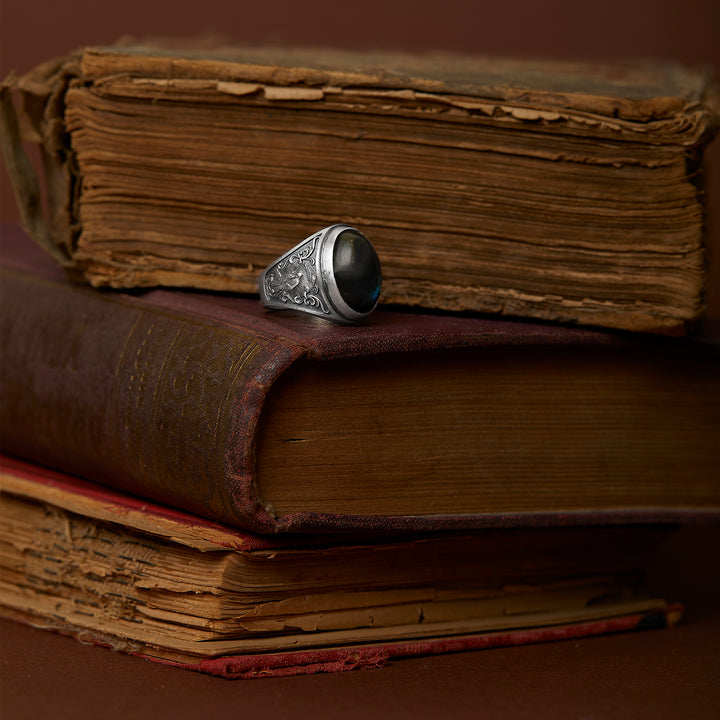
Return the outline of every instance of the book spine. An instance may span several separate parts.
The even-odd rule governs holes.
[[[304,351],[295,345],[232,324],[154,304],[146,298],[99,292],[9,267],[3,270],[1,339],[4,354],[0,376],[2,449],[6,452],[173,506],[225,524],[261,531],[273,531],[275,522],[256,497],[253,479],[253,438],[264,397],[277,376]]]
[[[49,61],[37,67],[22,79],[11,75],[0,83],[0,147],[23,226],[37,243],[61,265],[70,266],[73,262],[71,256],[79,226],[75,211],[74,193],[79,186],[75,174],[75,164],[71,149],[67,146],[64,122],[64,99],[67,88],[77,72],[75,60],[69,58]],[[38,145],[39,156],[34,156],[35,162],[26,151],[24,142],[30,135]],[[37,178],[40,173],[35,163],[41,168],[43,183]],[[25,119],[26,125],[21,127],[20,117]],[[17,95],[17,106],[13,95]]]

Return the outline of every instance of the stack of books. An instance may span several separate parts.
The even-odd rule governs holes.
[[[678,599],[647,594],[643,576],[678,523],[720,519],[720,376],[718,339],[687,332],[701,316],[705,274],[699,175],[703,150],[718,124],[704,100],[705,78],[675,66],[593,67],[450,58],[236,50],[199,54],[117,47],[85,50],[3,85],[4,152],[28,233],[5,227],[2,242],[0,605],[5,615],[147,658],[228,677],[257,677],[376,667],[391,658],[542,641],[672,624],[683,614]],[[386,279],[380,308],[360,325],[335,325],[304,314],[266,311],[253,293],[260,269],[308,234],[335,221],[357,223],[375,242]],[[26,159],[14,103],[19,97],[26,107],[25,136],[40,139],[46,158],[42,183]]]

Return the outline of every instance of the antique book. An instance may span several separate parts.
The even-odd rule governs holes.
[[[340,326],[300,313],[268,311],[255,299],[196,291],[154,290],[131,293],[100,291],[74,282],[21,232],[3,234],[0,393],[2,451],[229,525],[261,532],[336,530],[413,531],[435,529],[626,522],[715,513],[720,507],[720,404],[719,344],[708,340],[603,332],[561,326],[379,310],[362,326]]]
[[[269,538],[250,535],[5,457],[0,463],[0,614],[149,659],[228,677],[257,677],[375,667],[398,657],[582,637],[595,634],[664,626],[678,620],[683,609],[645,592],[643,575],[672,530],[658,525],[489,530],[471,533],[353,541],[325,536]]]
[[[706,280],[702,167],[704,150],[719,126],[705,74],[671,64],[649,63],[613,66],[460,57],[352,53],[328,50],[227,49],[210,52],[117,46],[85,49],[4,84],[2,100],[6,160],[28,228],[62,262],[79,268],[94,285],[118,287],[175,286],[254,292],[257,275],[270,261],[320,227],[344,221],[364,231],[379,250],[385,281],[381,302],[447,310],[468,310],[645,331],[678,332],[703,313]],[[23,150],[22,137],[39,141],[44,152],[49,211],[44,218],[34,171]],[[24,108],[24,130],[18,126],[13,95]]]

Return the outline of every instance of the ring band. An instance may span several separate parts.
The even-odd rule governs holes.
[[[311,235],[271,263],[261,274],[257,283],[262,304],[269,309],[289,309],[308,313],[341,323],[354,323],[366,318],[376,307],[381,290],[382,276],[379,258],[370,241],[358,230],[348,225],[336,224],[325,228]]]

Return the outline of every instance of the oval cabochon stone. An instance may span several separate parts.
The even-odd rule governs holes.
[[[336,239],[333,250],[333,271],[339,292],[350,308],[359,313],[366,313],[372,310],[379,297],[382,281],[380,262],[376,252],[369,240],[355,230],[347,229],[340,233]]]

